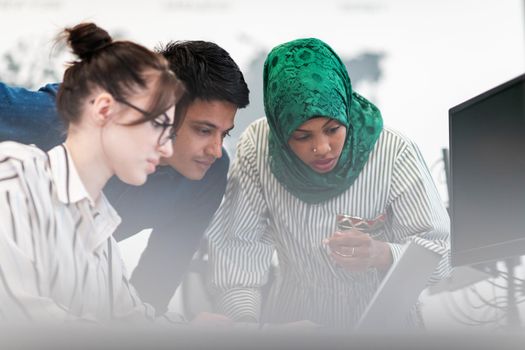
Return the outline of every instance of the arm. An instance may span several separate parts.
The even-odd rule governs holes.
[[[127,273],[124,264],[120,255],[119,247],[114,238],[110,237],[107,241],[107,251],[109,264],[111,265],[111,271],[109,275],[110,284],[113,288],[113,293],[110,293],[110,299],[112,296],[112,303],[110,300],[110,309],[113,313],[114,320],[124,320],[144,322],[152,322],[155,318],[155,311],[152,307],[141,300],[136,291],[127,278]]]
[[[356,229],[336,233],[323,242],[329,246],[332,259],[339,265],[350,271],[365,271],[371,267],[383,272],[387,271],[400,256],[403,244],[408,240],[412,240],[423,246],[442,255],[441,263],[433,276],[433,280],[444,277],[449,272],[449,220],[448,215],[440,199],[429,172],[416,146],[411,142],[402,138],[397,138],[398,142],[392,142],[386,151],[396,155],[392,164],[381,164],[385,167],[385,173],[389,174],[390,188],[385,194],[388,198],[385,207],[388,219],[385,233],[380,234],[380,238],[374,239],[368,234]]]
[[[402,243],[409,239],[433,251],[440,253],[443,257],[429,282],[434,283],[447,275],[450,271],[450,220],[447,212],[440,198],[430,173],[416,145],[409,143],[396,160],[394,166],[392,184],[388,208],[391,219],[390,246],[394,262],[399,258]]]
[[[197,250],[205,231],[220,203],[224,194],[229,163],[229,158],[225,152],[223,156],[215,162],[201,181],[193,181],[182,179],[172,186],[177,186],[176,192],[166,200],[174,203],[161,222],[152,223],[154,229],[149,239],[147,247],[141,256],[139,264],[133,273],[131,281],[143,299],[154,306],[158,315],[165,312],[172,297],[187,271],[193,256]],[[163,192],[157,191],[157,195]]]
[[[230,172],[224,199],[207,231],[209,246],[209,253],[211,273],[211,286],[218,312],[223,314],[235,320],[251,321],[258,320],[260,315],[261,300],[260,287],[266,283],[268,278],[268,272],[274,248],[267,229],[268,213],[259,178],[257,167],[255,144],[250,133],[246,132],[238,143],[236,160]]]
[[[37,321],[58,322],[68,320],[73,320],[77,318],[70,314],[66,307],[58,304],[52,299],[42,294],[39,288],[39,279],[43,274],[38,262],[33,259],[29,252],[21,250],[19,245],[12,238],[13,232],[9,229],[4,227],[0,229],[0,296],[1,304],[0,309],[1,319],[9,323],[26,323]],[[2,201],[0,210],[4,213],[6,201]],[[6,192],[2,192],[2,197],[6,198]],[[2,220],[6,219],[3,214]]]
[[[49,84],[36,91],[12,87],[0,82],[0,141],[11,140],[27,144],[34,144],[42,149],[47,150],[63,141],[65,137],[64,127],[57,113],[55,105],[55,100],[59,85],[57,84]]]
[[[118,244],[114,238],[110,237],[106,242],[106,250],[109,264],[111,268],[108,272],[109,285],[112,291],[109,296],[110,297],[109,310],[112,316],[111,321],[130,321],[136,324],[150,324],[154,321],[157,325],[168,324],[183,324],[187,323],[182,315],[175,313],[162,314],[160,318],[155,318],[155,309],[149,304],[143,301],[139,296],[136,290],[128,280],[125,266],[121,256]]]
[[[41,224],[45,215],[46,205],[37,193],[33,193],[24,178],[25,172],[34,173],[33,162],[28,162],[22,166],[22,162],[2,155],[0,159],[0,223],[0,289],[0,318],[8,322],[18,322],[25,323],[33,321],[39,321],[58,322],[76,319],[66,307],[57,303],[49,296],[51,263],[50,256],[54,250],[51,241],[45,238],[49,232]],[[38,187],[39,183],[32,182],[32,186]]]

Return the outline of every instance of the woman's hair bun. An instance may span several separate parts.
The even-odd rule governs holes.
[[[93,23],[82,23],[70,28],[65,29],[66,39],[74,54],[78,56],[82,60],[88,60],[96,53],[112,43],[112,39],[108,32]]]

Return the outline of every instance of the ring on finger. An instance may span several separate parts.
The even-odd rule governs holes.
[[[354,248],[353,246],[350,254],[345,254],[340,252],[336,250],[337,251],[334,251],[335,254],[345,258],[354,257],[355,255],[355,246]]]

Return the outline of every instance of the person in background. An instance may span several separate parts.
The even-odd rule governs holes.
[[[277,46],[267,55],[263,73],[265,118],[252,123],[238,141],[236,158],[229,175],[225,196],[207,231],[209,238],[210,286],[217,311],[237,321],[271,323],[312,322],[326,327],[351,328],[358,320],[386,272],[399,257],[402,245],[409,240],[441,254],[442,259],[432,278],[435,282],[449,272],[449,218],[425,164],[416,145],[400,133],[384,126],[380,111],[370,102],[353,90],[346,67],[336,53],[323,41],[312,38],[291,41]],[[378,222],[384,217],[384,226],[374,237],[357,229],[341,232],[336,229],[336,217],[339,213]],[[274,251],[278,259],[279,272],[270,289],[267,300],[263,303],[261,291],[269,279],[269,269]],[[422,323],[415,305],[407,323],[414,326]]]
[[[77,57],[66,70],[57,95],[57,108],[67,129],[66,140],[46,153],[36,147],[9,141],[0,144],[0,298],[0,313],[2,320],[12,324],[45,322],[58,323],[77,320],[106,323],[117,319],[147,321],[155,317],[153,307],[142,302],[128,281],[113,233],[122,220],[101,191],[113,174],[129,185],[137,186],[145,183],[148,175],[154,172],[162,157],[169,157],[173,154],[172,143],[177,125],[174,106],[184,93],[184,87],[169,68],[166,59],[140,45],[127,41],[113,41],[106,31],[92,23],[82,23],[63,31],[63,37]]]
[[[116,177],[110,180],[105,189],[105,194],[124,220],[113,236],[119,241],[147,228],[153,228],[146,248],[131,278],[142,299],[153,305],[160,315],[167,310],[169,302],[187,270],[213,214],[219,205],[224,193],[229,165],[229,158],[222,145],[225,137],[234,126],[234,118],[238,108],[245,108],[249,102],[249,91],[239,67],[225,50],[212,42],[202,41],[178,41],[169,43],[158,50],[168,61],[171,69],[185,85],[187,92],[183,100],[178,102],[178,109],[183,119],[173,144],[173,156],[161,159],[157,172],[150,175],[145,185],[138,187],[130,186]],[[55,107],[55,95],[59,84],[49,84],[37,91],[13,87],[0,83],[0,140],[10,139],[25,143],[33,143],[46,150],[61,142],[63,132]]]

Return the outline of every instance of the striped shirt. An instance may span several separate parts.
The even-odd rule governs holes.
[[[49,322],[62,322],[66,320],[79,320],[103,322],[115,319],[150,320],[154,314],[152,307],[142,303],[128,282],[117,244],[112,235],[120,222],[120,218],[102,193],[96,203],[90,198],[64,145],[60,145],[45,153],[33,146],[28,146],[12,142],[0,143],[0,321],[17,324]]]
[[[332,327],[351,327],[356,322],[378,287],[383,274],[375,269],[357,273],[338,268],[331,260],[327,246],[321,242],[335,233],[335,214],[342,213],[365,218],[374,218],[381,214],[387,214],[386,230],[380,239],[389,243],[394,261],[399,258],[402,246],[408,239],[442,254],[443,258],[431,279],[435,282],[449,272],[449,217],[440,199],[430,174],[416,146],[402,135],[388,128],[384,129],[360,175],[349,189],[332,199],[316,204],[305,203],[291,194],[279,183],[270,170],[268,159],[268,126],[265,118],[251,124],[240,138],[235,161],[230,171],[225,197],[208,229],[211,285],[218,311],[238,320],[253,319],[265,322],[287,322],[306,319]],[[273,284],[263,309],[261,305],[261,287],[268,281],[270,264],[275,250],[279,263],[279,273]]]

